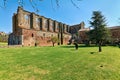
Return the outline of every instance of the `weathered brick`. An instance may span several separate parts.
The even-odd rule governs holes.
[[[9,39],[9,44],[12,45],[16,45],[31,46],[49,46],[52,44],[47,42],[49,41],[47,40],[50,40],[52,36],[56,36],[59,39],[64,39],[60,41],[64,41],[59,43],[62,43],[67,44],[70,35],[67,33],[63,34],[65,33],[62,33],[66,31],[59,31],[61,30],[60,28],[60,24],[63,25],[63,24],[49,18],[47,18],[43,16],[38,15],[34,13],[33,13],[23,10],[23,8],[19,7],[18,8],[17,13],[13,15],[13,32],[9,37],[10,41]],[[60,35],[65,35],[65,37],[64,38],[60,38],[63,37]],[[58,35],[59,33],[59,37]]]

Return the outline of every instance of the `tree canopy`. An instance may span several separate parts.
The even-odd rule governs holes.
[[[52,42],[53,48],[56,42],[57,43],[59,41],[57,37],[56,36],[52,36],[50,40],[46,41],[48,42]]]
[[[100,11],[94,11],[91,19],[90,24],[92,26],[89,26],[93,28],[93,29],[89,31],[88,36],[89,34],[89,39],[96,42],[99,46],[99,52],[103,51],[102,50],[101,48],[102,42],[108,40],[110,36],[109,33],[109,31],[106,26],[107,26],[106,19],[105,18]]]

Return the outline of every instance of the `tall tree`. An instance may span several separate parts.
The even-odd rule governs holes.
[[[99,52],[103,51],[102,50],[102,46],[101,48],[102,44],[102,42],[108,40],[109,38],[109,31],[106,26],[107,26],[105,18],[100,11],[95,11],[94,10],[93,15],[91,19],[92,19],[90,22],[91,27],[90,25],[91,28],[92,26],[92,30],[90,30],[88,34],[89,34],[89,39],[96,42],[99,46]]]

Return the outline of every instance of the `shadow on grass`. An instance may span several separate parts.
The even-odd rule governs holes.
[[[72,51],[79,51],[75,49],[75,48],[73,49],[69,49]]]
[[[98,46],[92,45],[90,46],[82,45],[77,46],[80,48],[87,48],[92,47],[96,47]],[[62,46],[60,47],[67,48],[75,48],[75,45],[68,45],[64,46]]]
[[[90,52],[90,54],[94,54],[99,52]]]

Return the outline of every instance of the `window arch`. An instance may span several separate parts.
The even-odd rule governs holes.
[[[32,37],[34,37],[34,34],[32,32]]]
[[[36,18],[36,27],[39,27],[40,25],[40,19],[38,18]]]
[[[28,24],[30,23],[30,16],[27,14],[24,15],[25,23]]]

